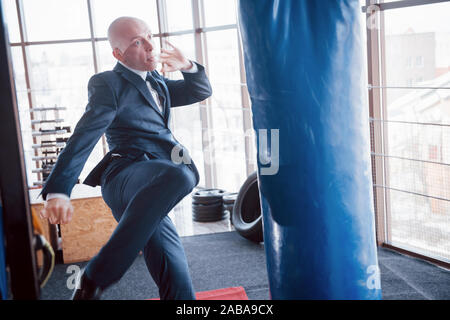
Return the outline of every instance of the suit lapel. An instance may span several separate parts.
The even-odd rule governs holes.
[[[165,120],[165,116],[162,115],[147,86],[144,80],[138,75],[124,67],[118,62],[113,70],[119,73],[127,80],[133,84],[136,88],[144,97],[150,105],[163,120]]]

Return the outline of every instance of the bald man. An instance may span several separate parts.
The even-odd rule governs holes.
[[[110,151],[89,174],[83,183],[92,186],[100,185],[103,199],[110,208],[118,224],[109,240],[83,270],[79,283],[72,296],[73,300],[99,299],[103,291],[120,279],[142,249],[148,270],[158,286],[161,299],[196,299],[184,251],[176,230],[168,214],[177,203],[192,191],[199,181],[199,173],[187,150],[176,140],[168,126],[170,119],[170,108],[196,103],[208,98],[212,93],[210,84],[202,66],[187,59],[180,50],[170,44],[157,56],[151,31],[144,21],[131,17],[121,17],[112,22],[108,30],[108,35],[113,55],[118,61],[113,70],[100,73],[91,77],[88,84],[88,103],[84,113],[58,159],[41,192],[46,204],[40,216],[53,224],[69,223],[73,215],[70,194],[89,155],[101,136],[105,133]],[[159,60],[162,64],[162,72],[181,71],[184,79],[175,81],[167,79],[155,70]]]

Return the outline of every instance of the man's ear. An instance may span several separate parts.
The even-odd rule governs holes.
[[[112,53],[113,53],[113,56],[118,60],[122,62],[123,62],[123,58],[124,60],[122,52],[117,48],[115,48]]]

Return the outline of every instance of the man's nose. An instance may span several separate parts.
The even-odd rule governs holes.
[[[154,44],[152,40],[148,41],[150,40],[144,39],[145,43],[145,49],[148,51],[152,51],[154,48]]]

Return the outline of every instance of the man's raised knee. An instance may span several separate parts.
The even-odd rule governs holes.
[[[195,182],[196,183],[194,174],[187,168],[180,165],[175,165],[169,169],[168,170],[167,178],[172,180],[178,186],[184,190],[186,194],[191,192],[195,186]]]

